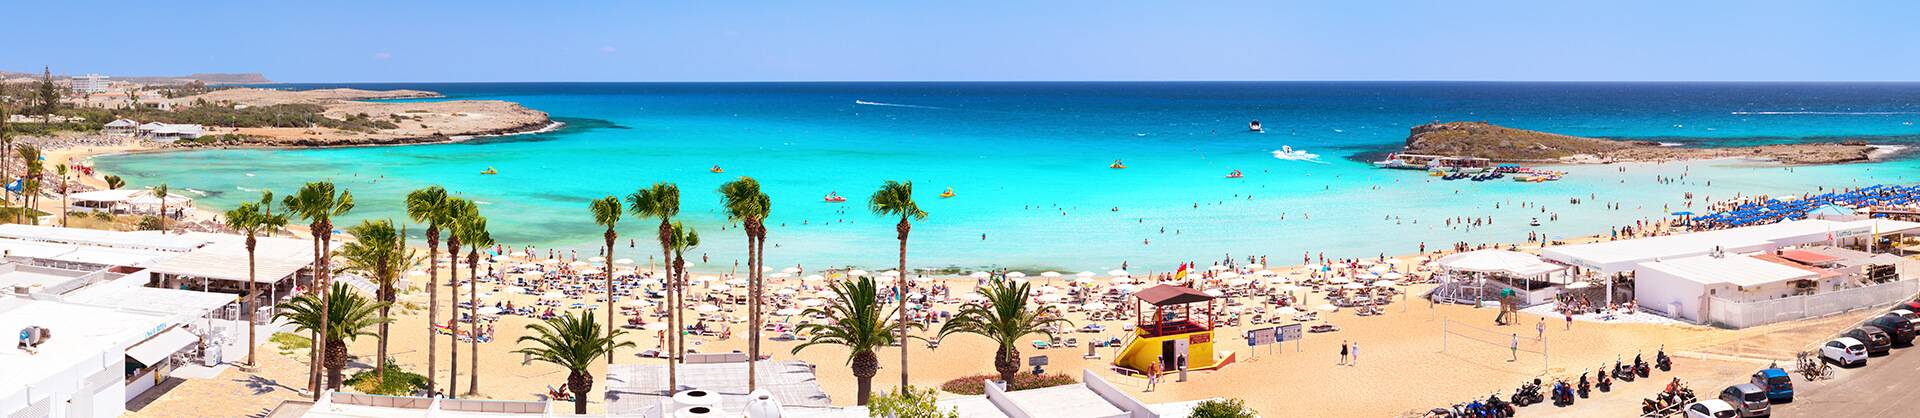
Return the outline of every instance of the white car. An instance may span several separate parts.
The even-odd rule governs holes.
[[[1699,402],[1689,405],[1684,409],[1686,418],[1736,418],[1738,414],[1727,402],[1717,399]]]
[[[1920,315],[1918,315],[1913,311],[1905,309],[1896,309],[1891,311],[1891,313],[1897,314],[1908,319],[1910,324],[1914,325],[1916,329],[1920,329]]]
[[[1828,341],[1821,346],[1820,353],[1821,357],[1844,366],[1851,366],[1856,364],[1865,365],[1868,356],[1865,344],[1854,338],[1842,337]]]

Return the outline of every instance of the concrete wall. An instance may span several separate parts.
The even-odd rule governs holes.
[[[1126,418],[1157,418],[1160,416],[1153,412],[1145,405],[1117,388],[1091,371],[1083,369],[1082,380],[1087,388],[1116,407],[1127,412]]]
[[[1003,413],[1009,416],[1009,418],[1034,418],[1029,414],[1017,405],[1011,398],[1007,396],[1005,389],[997,383],[990,380],[983,381],[985,388],[985,398]]]

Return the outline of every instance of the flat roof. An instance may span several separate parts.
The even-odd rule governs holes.
[[[190,232],[181,236],[185,239],[206,242],[204,246],[160,262],[149,269],[154,273],[235,281],[247,281],[249,277],[248,253],[245,247],[245,237],[239,235]],[[254,258],[257,268],[256,282],[271,283],[289,276],[311,265],[313,245],[311,241],[276,237],[257,237]]]
[[[1542,252],[1543,257],[1590,268],[1611,268],[1607,265],[1625,262],[1650,261],[1656,259],[1706,254],[1718,248],[1728,250],[1748,249],[1770,245],[1789,245],[1825,240],[1829,233],[1839,238],[1875,233],[1882,234],[1907,232],[1920,228],[1920,223],[1878,219],[1861,220],[1844,222],[1812,219],[1727,229],[1586,244],[1569,245],[1545,248]]]
[[[69,370],[88,361],[101,361],[109,356],[123,356],[125,348],[165,330],[168,321],[159,316],[92,306],[0,296],[0,328],[11,336],[28,326],[38,326],[50,329],[51,336],[34,355],[21,350],[12,342],[0,344],[0,370],[5,370],[8,378],[0,379],[0,394],[14,393],[26,386],[40,383],[48,377]]]
[[[85,287],[64,296],[65,301],[72,303],[169,315],[178,320],[184,321],[200,317],[237,301],[238,295],[138,286],[122,286],[109,283]]]
[[[1640,263],[1642,267],[1666,273],[1678,278],[1705,285],[1726,283],[1741,286],[1755,286],[1795,280],[1816,278],[1817,274],[1811,271],[1786,266],[1743,255],[1729,254],[1721,257],[1709,256],[1697,256],[1652,262]]]
[[[0,225],[0,238],[6,238],[30,241],[131,249],[139,249],[184,252],[204,245],[205,241],[197,241],[175,234],[165,234],[158,231],[130,232],[15,224]]]
[[[1006,396],[1023,410],[1038,413],[1050,418],[1100,418],[1126,414],[1126,411],[1121,410],[1082,384],[1074,384],[1035,389],[1005,392]]]

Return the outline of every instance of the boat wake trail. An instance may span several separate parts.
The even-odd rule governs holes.
[[[895,107],[921,109],[938,110],[946,110],[948,109],[940,107],[905,104],[900,104],[879,102],[875,102],[860,100],[855,100],[854,103],[858,105],[862,105],[888,107]]]
[[[1920,115],[1920,112],[1837,112],[1815,111],[1737,111],[1729,113],[1733,115]]]

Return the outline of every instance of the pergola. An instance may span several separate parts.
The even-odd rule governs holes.
[[[1142,337],[1153,337],[1210,330],[1214,328],[1214,302],[1215,298],[1193,288],[1162,284],[1133,293],[1138,302],[1134,304],[1137,330]],[[1198,317],[1191,308],[1195,304],[1206,303]],[[1152,316],[1142,315],[1143,304],[1152,305]],[[1204,315],[1204,324],[1198,319]]]
[[[1527,281],[1552,284],[1551,274],[1564,271],[1569,267],[1544,261],[1538,256],[1510,250],[1489,249],[1459,253],[1440,258],[1435,263],[1440,270],[1443,283],[1436,291],[1436,296],[1476,303],[1487,299],[1484,281],[1489,278]],[[1513,283],[1517,286],[1526,286],[1519,283]]]

